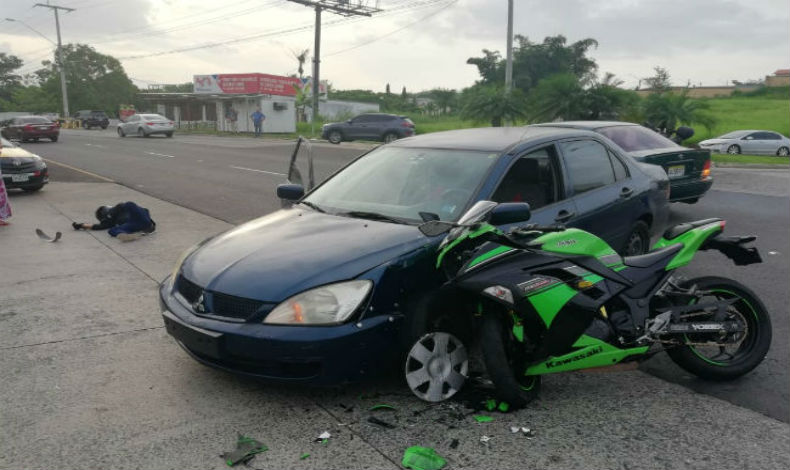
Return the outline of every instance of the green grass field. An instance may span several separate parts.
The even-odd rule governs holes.
[[[729,155],[713,154],[712,159],[715,163],[722,164],[740,164],[744,163],[749,164],[774,165],[788,167],[790,164],[790,157],[766,156],[744,155]]]
[[[787,136],[790,131],[790,100],[764,97],[732,97],[730,98],[716,98],[707,100],[710,107],[710,113],[717,119],[717,123],[710,132],[701,125],[694,125],[695,135],[687,142],[692,144],[706,139],[713,138],[731,131],[745,129],[772,130]]]

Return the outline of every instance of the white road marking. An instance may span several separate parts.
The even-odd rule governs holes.
[[[101,148],[105,148],[104,147],[103,145],[87,143],[84,145],[89,146]]]
[[[150,155],[171,158],[175,158],[175,156],[163,154],[152,152],[143,152]]]
[[[281,176],[286,176],[286,174],[280,173],[261,170],[243,167],[234,166],[230,166],[231,168],[248,171],[257,172],[274,175]]]

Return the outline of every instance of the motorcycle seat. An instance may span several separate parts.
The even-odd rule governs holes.
[[[670,240],[675,238],[695,228],[717,222],[719,222],[723,219],[717,218],[711,218],[696,221],[680,223],[668,228],[664,233],[663,236],[666,240]]]
[[[659,265],[666,265],[671,258],[684,246],[680,242],[667,247],[652,251],[647,254],[627,257],[623,257],[623,264],[630,267],[641,268],[659,267]]]

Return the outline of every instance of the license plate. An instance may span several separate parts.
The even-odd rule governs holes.
[[[671,166],[667,168],[667,174],[669,178],[676,178],[684,176],[685,172],[685,165],[677,165],[675,166]]]
[[[11,174],[11,181],[14,182],[26,182],[28,181],[31,174]]]

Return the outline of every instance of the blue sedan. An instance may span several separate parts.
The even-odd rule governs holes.
[[[337,384],[392,370],[418,338],[441,325],[448,325],[465,342],[473,338],[473,311],[457,299],[443,298],[439,290],[444,278],[435,270],[436,249],[442,237],[425,237],[416,227],[425,220],[456,220],[478,200],[527,201],[533,209],[531,223],[562,223],[594,232],[625,254],[646,253],[651,235],[659,231],[667,222],[669,182],[662,168],[637,162],[602,135],[584,130],[554,127],[468,129],[430,134],[396,141],[365,153],[304,196],[301,186],[284,185],[277,189],[280,197],[292,200],[293,206],[238,226],[187,251],[158,291],[166,329],[190,356],[207,365],[236,373],[272,380],[317,384]]]

